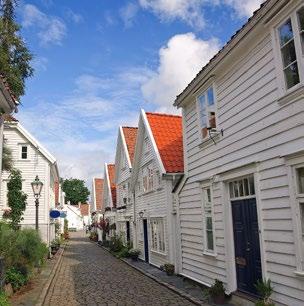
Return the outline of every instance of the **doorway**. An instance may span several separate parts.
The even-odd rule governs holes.
[[[143,219],[143,226],[144,242],[144,248],[145,258],[145,262],[149,263],[149,251],[148,234],[148,228],[147,219]]]
[[[128,221],[126,221],[126,237],[128,244],[130,241],[130,222]]]

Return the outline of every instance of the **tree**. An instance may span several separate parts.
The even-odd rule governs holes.
[[[22,178],[21,171],[14,168],[11,172],[9,181],[7,185],[8,190],[7,195],[8,201],[8,205],[11,209],[9,216],[10,221],[11,219],[11,224],[12,228],[16,230],[17,229],[19,228],[19,224],[23,219],[23,214],[26,208],[26,204],[27,196],[22,190]]]
[[[14,11],[18,0],[0,0],[0,70],[0,74],[4,75],[8,83],[10,88],[16,97],[17,99],[25,93],[25,79],[32,76],[34,71],[30,64],[33,57],[19,33],[20,27],[15,21],[15,16]]]
[[[2,163],[2,171],[8,171],[10,172],[13,168],[14,163],[13,162],[12,151],[8,146],[4,144],[3,146]]]
[[[75,205],[79,203],[79,202],[84,203],[88,201],[88,197],[90,193],[88,189],[85,185],[85,182],[82,180],[70,178],[71,179],[64,179],[62,185],[62,189],[65,193],[66,197],[66,201],[70,201],[72,205]]]

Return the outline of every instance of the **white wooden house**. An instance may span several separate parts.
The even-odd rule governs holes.
[[[273,300],[278,304],[298,306],[304,305],[304,5],[303,1],[278,1],[268,0],[207,65],[200,72],[175,101],[175,105],[182,109],[184,127],[185,179],[179,191],[179,202],[178,206],[180,258],[180,274],[209,286],[217,279],[224,282],[227,292],[241,291],[249,295],[256,294],[254,284],[258,278],[270,278],[274,287]]]
[[[116,232],[122,235],[124,242],[133,242],[134,203],[134,199],[131,187],[131,177],[133,160],[137,134],[137,127],[121,127],[120,125],[118,135],[116,151],[115,166],[115,176],[117,209],[116,218]]]
[[[158,267],[169,262],[175,264],[176,254],[175,238],[176,234],[176,214],[172,192],[180,180],[183,175],[183,152],[182,129],[182,118],[178,116],[154,113],[146,113],[142,109],[139,120],[138,129],[132,175],[131,180],[134,193],[134,216],[136,223],[136,233],[134,241],[135,246],[141,250],[140,258]]]
[[[116,195],[115,174],[115,164],[109,164],[105,163],[104,168],[104,172],[103,193],[103,201],[102,199],[103,207],[104,219],[107,219],[111,228],[110,235],[111,236],[115,233],[115,229],[111,226],[115,226],[116,222]]]
[[[48,243],[54,239],[55,233],[55,228],[53,220],[49,216],[50,210],[55,207],[55,184],[59,179],[59,174],[56,160],[28,131],[27,132],[17,120],[11,117],[4,124],[4,139],[5,143],[12,151],[12,155],[14,163],[14,167],[21,171],[23,180],[22,187],[23,191],[27,194],[27,205],[23,216],[24,218],[21,225],[25,227],[35,227],[35,201],[31,185],[37,174],[44,185],[42,189],[41,196],[39,200],[39,229],[42,239]],[[1,204],[0,211],[7,209],[7,185],[9,178],[9,173],[4,171],[2,175],[1,190]]]
[[[3,141],[3,124],[6,116],[12,113],[17,110],[18,102],[13,94],[9,88],[9,87],[5,79],[1,74],[0,77],[0,169],[2,169],[2,163]],[[2,171],[0,171],[0,180],[1,182]],[[1,183],[0,185],[0,193],[1,191]]]

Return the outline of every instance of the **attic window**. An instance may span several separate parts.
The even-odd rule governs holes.
[[[203,140],[204,139],[208,137],[208,129],[216,129],[216,115],[215,102],[215,98],[213,86],[210,86],[209,88],[198,97],[198,104],[199,112],[200,126]]]
[[[28,146],[26,145],[22,145],[21,148],[21,159],[26,160],[24,159],[28,159]]]

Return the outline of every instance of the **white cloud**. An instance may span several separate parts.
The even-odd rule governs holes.
[[[176,97],[187,85],[218,50],[219,48],[219,43],[217,39],[212,39],[207,41],[199,39],[192,33],[174,35],[168,42],[166,46],[162,47],[159,52],[159,67],[152,77],[149,78],[142,86],[143,95],[147,101],[155,104],[159,106],[160,110],[165,111],[170,111],[174,110],[172,105]]]
[[[202,9],[202,4],[206,1],[198,0],[139,0],[139,4],[140,4],[142,8],[146,9],[151,10],[157,15],[164,21],[170,21],[176,19],[180,19],[185,22],[192,26],[200,29],[204,27],[205,22]]]
[[[68,19],[77,24],[83,22],[84,20],[83,16],[80,14],[76,13],[70,9],[67,9],[66,14]]]
[[[140,85],[149,78],[149,70],[142,68],[123,68],[112,77],[91,75],[87,74],[81,75],[75,79],[75,89],[58,101],[55,97],[49,97],[45,100],[40,99],[33,107],[24,107],[17,116],[21,123],[43,143],[57,159],[62,177],[77,177],[85,180],[89,187],[92,176],[101,176],[104,162],[113,162],[115,150],[118,126],[123,125],[137,126],[141,99]]]
[[[120,16],[122,19],[126,28],[128,28],[132,26],[133,24],[134,18],[136,15],[138,11],[138,5],[132,2],[125,5],[125,6],[121,8],[120,12]]]
[[[254,11],[260,7],[261,3],[262,3],[266,0],[224,0],[224,3],[230,6],[235,10],[239,17],[250,17]]]
[[[35,56],[33,60],[33,66],[35,70],[35,72],[39,72],[46,71],[47,69],[48,59],[46,57],[40,56]]]
[[[196,29],[201,30],[204,26],[206,22],[205,17],[205,9],[208,7],[217,6],[221,6],[226,5],[232,8],[236,13],[239,18],[247,17],[251,16],[254,10],[258,9],[261,3],[266,0],[138,0],[139,5],[144,9],[152,11],[155,14],[163,21],[171,21],[177,19],[181,20]]]
[[[24,28],[34,27],[38,29],[37,34],[40,40],[41,45],[47,45],[54,44],[61,45],[62,41],[66,35],[66,26],[63,21],[62,21],[57,17],[49,16],[42,12],[35,6],[30,4],[26,4],[23,8],[22,13],[23,18],[22,23]]]

